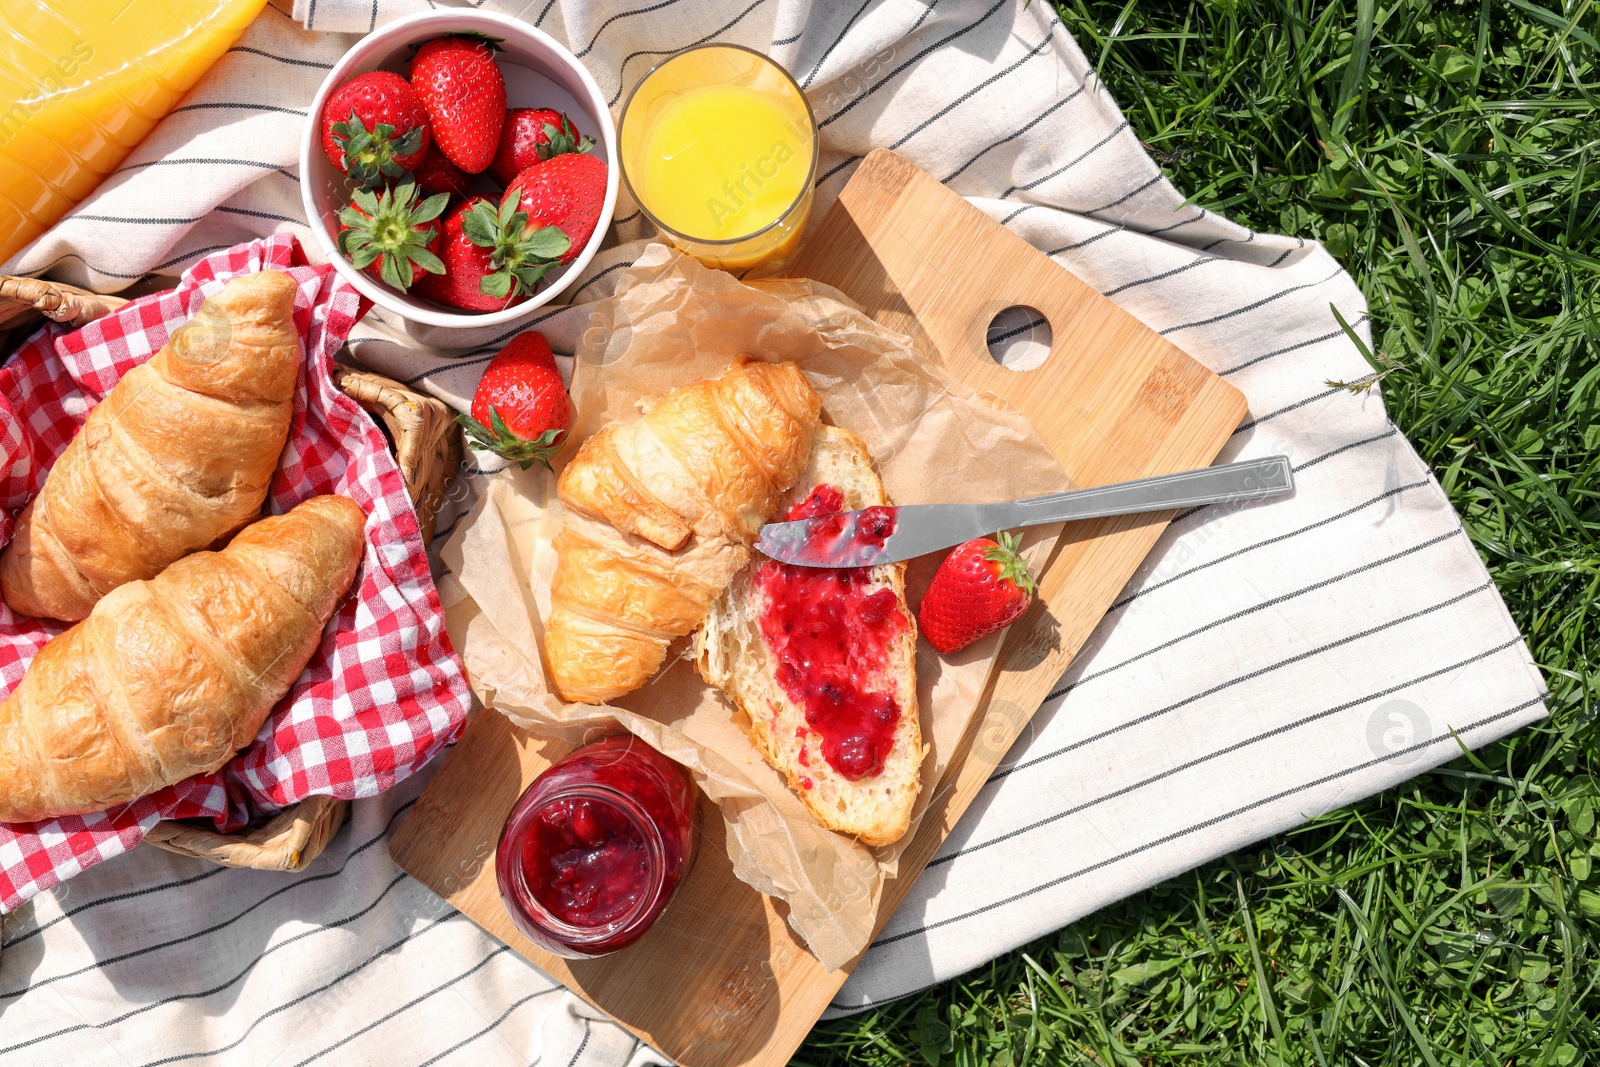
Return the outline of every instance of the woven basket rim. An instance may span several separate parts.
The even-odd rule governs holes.
[[[85,289],[49,279],[20,276],[0,275],[0,329],[11,329],[34,314],[60,322],[81,326],[127,303],[125,298],[109,294],[98,294]]]

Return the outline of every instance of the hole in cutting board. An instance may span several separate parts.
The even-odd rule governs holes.
[[[986,331],[986,342],[989,353],[996,362],[1010,370],[1020,372],[1038,368],[1048,357],[1051,351],[1052,331],[1047,318],[1035,308],[1024,305],[1014,305],[1001,310],[990,322]]]

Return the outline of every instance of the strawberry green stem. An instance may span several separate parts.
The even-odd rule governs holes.
[[[339,220],[346,228],[339,235],[338,248],[357,269],[365,269],[375,262],[379,263],[380,275],[385,282],[403,292],[412,284],[418,269],[435,274],[445,273],[444,263],[426,246],[435,238],[437,228],[428,225],[440,215],[449,201],[448,193],[440,193],[419,202],[417,187],[408,180],[392,190],[386,189],[376,194],[367,190],[356,191],[350,205],[339,212]]]
[[[1023,592],[1031,597],[1035,591],[1036,582],[1026,562],[1019,553],[1021,536],[1003,531],[996,534],[996,546],[985,550],[984,557],[988,561],[1000,563],[1001,567],[998,577],[1002,580],[1010,580]]]
[[[414,154],[421,148],[424,131],[420,125],[396,137],[396,126],[378,122],[370,132],[358,114],[353,109],[347,121],[334,124],[331,128],[332,139],[342,153],[346,175],[365,189],[372,189],[386,180],[399,177],[405,170],[396,160]]]
[[[468,415],[457,415],[457,421],[464,429],[469,440],[475,448],[490,451],[509,460],[520,463],[522,469],[528,469],[536,461],[551,470],[550,460],[559,452],[566,433],[565,429],[550,429],[531,440],[519,438],[509,428],[496,408],[491,406],[489,411],[492,428],[486,427]]]
[[[560,257],[572,246],[569,237],[557,227],[549,226],[527,229],[528,214],[517,209],[520,191],[506,198],[497,212],[489,201],[479,201],[462,219],[462,232],[473,244],[491,249],[491,266],[495,269],[480,280],[480,292],[501,299],[532,292],[540,279],[559,262]]]

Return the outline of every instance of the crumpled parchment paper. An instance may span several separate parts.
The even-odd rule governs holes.
[[[441,553],[466,596],[448,610],[448,629],[480,701],[527,729],[579,742],[600,729],[625,729],[686,767],[720,810],[727,828],[726,846],[740,880],[788,903],[790,925],[829,970],[842,966],[867,947],[883,889],[987,686],[999,637],[990,637],[949,658],[920,643],[918,693],[924,740],[923,789],[910,831],[896,844],[875,849],[821,827],[735,723],[733,705],[700,678],[678,647],[654,680],[610,705],[563,704],[548,688],[542,657],[542,630],[556,558],[550,542],[564,520],[552,475],[513,468],[498,474]],[[869,446],[891,500],[898,504],[987,502],[1039,495],[1072,487],[1057,460],[1024,417],[954,381],[913,352],[910,339],[877,324],[834,288],[806,280],[774,279],[747,284],[658,244],[649,247],[607,300],[599,302],[577,352],[571,392],[575,415],[564,459],[595,429],[638,416],[640,402],[721,373],[737,355],[798,363],[823,400],[825,420],[856,432]],[[939,560],[917,560],[908,573],[908,597],[914,610]],[[1046,558],[1054,537],[1035,535],[1023,545],[1036,568]]]

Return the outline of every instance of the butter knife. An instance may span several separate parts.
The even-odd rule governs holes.
[[[883,507],[763,525],[755,548],[775,560],[807,567],[860,567],[901,561],[958,545],[972,538],[1022,527],[1227,502],[1257,500],[1291,493],[1293,486],[1292,468],[1286,455],[1266,458],[1020,500],[985,504],[942,504]]]

